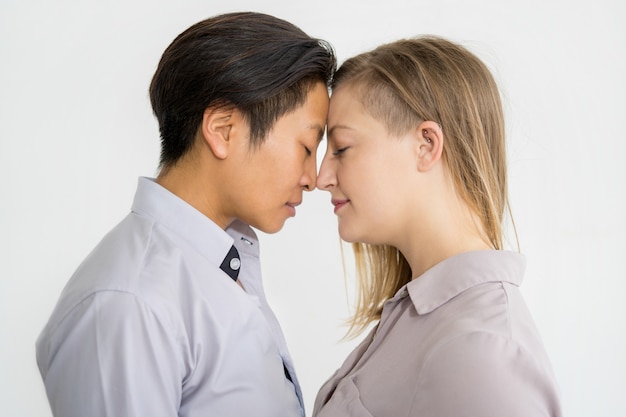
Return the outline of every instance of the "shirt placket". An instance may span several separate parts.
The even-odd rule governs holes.
[[[408,296],[408,292],[405,288],[393,298],[387,301],[383,307],[380,319],[369,345],[355,366],[353,372],[357,371],[361,364],[367,363],[367,361],[378,348],[392,327],[392,324],[397,316],[401,314],[400,304],[405,297]]]

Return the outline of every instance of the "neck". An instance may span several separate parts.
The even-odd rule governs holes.
[[[416,242],[412,242],[399,249],[403,254],[411,267],[413,279],[418,277],[437,264],[453,256],[463,253],[473,251],[494,249],[478,235],[461,236],[457,235],[438,236],[438,239],[431,239],[427,241]]]
[[[433,266],[442,261],[458,254],[472,251],[494,249],[483,230],[480,220],[456,193],[450,192],[436,197],[432,194],[433,198],[428,200],[428,210],[421,210],[421,216],[412,216],[405,233],[401,234],[406,237],[397,246],[411,266],[413,279],[417,278]]]
[[[220,180],[205,169],[201,169],[207,164],[196,163],[192,158],[187,157],[183,157],[181,161],[172,166],[163,169],[161,173],[157,176],[156,182],[186,202],[199,211],[223,229],[226,229],[233,219],[224,213],[221,207],[219,197],[220,193],[216,184]]]

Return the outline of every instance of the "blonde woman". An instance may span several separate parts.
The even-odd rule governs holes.
[[[364,416],[476,417],[494,416],[561,416],[559,398],[549,359],[519,289],[526,264],[522,254],[503,250],[503,217],[508,210],[504,126],[498,87],[485,65],[465,48],[440,38],[424,37],[391,43],[347,60],[335,76],[328,120],[328,147],[318,175],[318,188],[331,192],[341,238],[354,244],[359,290],[358,306],[352,321],[352,333],[358,333],[374,322],[378,324],[318,393],[313,414],[317,417]]]

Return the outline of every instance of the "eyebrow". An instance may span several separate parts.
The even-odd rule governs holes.
[[[308,126],[309,129],[316,130],[318,133],[318,137],[317,139],[318,143],[321,142],[322,139],[324,134],[325,128],[326,127],[318,124],[312,124]]]
[[[335,125],[331,128],[329,130],[327,135],[329,138],[332,137],[334,132],[338,129],[352,130],[352,128],[348,126],[339,124],[340,125]]]

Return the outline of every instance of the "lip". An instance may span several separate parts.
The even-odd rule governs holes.
[[[331,202],[333,204],[334,208],[334,213],[337,213],[341,208],[347,204],[350,200],[346,199],[332,199]]]
[[[287,207],[290,213],[290,216],[293,217],[296,215],[296,207],[300,205],[301,203],[301,201],[297,201],[299,202],[289,202],[285,204]]]

